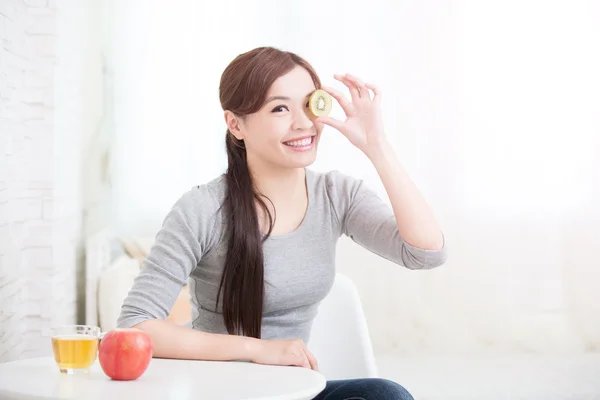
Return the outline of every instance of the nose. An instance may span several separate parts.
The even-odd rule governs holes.
[[[314,124],[313,123],[312,119],[310,119],[307,113],[304,109],[302,109],[295,113],[294,120],[292,125],[292,129],[295,130],[308,130],[312,128]]]

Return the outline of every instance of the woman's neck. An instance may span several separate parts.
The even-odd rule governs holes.
[[[254,162],[256,163],[249,163],[249,168],[252,175],[253,182],[258,192],[267,197],[272,201],[276,203],[290,199],[297,199],[302,195],[306,196],[306,172],[304,168],[286,168],[276,167],[262,163]]]

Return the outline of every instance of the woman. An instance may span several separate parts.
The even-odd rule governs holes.
[[[410,269],[428,269],[444,264],[445,254],[443,235],[433,215],[395,156],[385,137],[381,114],[381,94],[377,88],[350,75],[334,76],[350,90],[351,102],[335,89],[325,88],[340,104],[347,116],[345,122],[326,117],[312,117],[307,108],[308,96],[322,85],[311,65],[297,55],[272,48],[257,48],[235,58],[221,75],[220,98],[226,124],[227,173],[210,182],[195,187],[181,197],[167,215],[141,271],[124,303],[118,323],[118,327],[135,327],[148,333],[153,340],[155,356],[166,358],[218,360],[246,360],[261,364],[294,365],[318,370],[317,361],[306,345],[319,302],[328,294],[335,277],[335,247],[338,239],[343,233],[371,251]],[[324,123],[340,131],[373,162],[391,200],[392,209],[360,181],[336,172],[321,174],[305,168],[313,164]],[[400,385],[384,379],[328,381],[327,388],[316,398],[330,400],[351,398],[412,399],[411,395]],[[192,329],[164,321],[188,277],[192,304]]]

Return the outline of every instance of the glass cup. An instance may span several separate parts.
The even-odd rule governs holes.
[[[52,345],[55,360],[62,374],[68,375],[89,373],[90,368],[96,359],[101,332],[100,328],[95,326],[79,325],[67,325],[54,328],[52,331]]]

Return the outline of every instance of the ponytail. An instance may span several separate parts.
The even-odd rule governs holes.
[[[223,315],[226,328],[230,334],[239,334],[260,339],[264,294],[264,271],[263,242],[270,234],[273,228],[273,218],[265,203],[254,188],[252,178],[248,167],[246,149],[243,141],[235,138],[228,129],[226,136],[226,146],[228,158],[228,168],[226,174],[227,189],[223,206],[225,210],[228,240],[226,259],[217,297],[217,306],[222,289],[223,293]],[[264,239],[261,234],[256,206],[257,202],[265,212],[269,221],[269,230]]]

